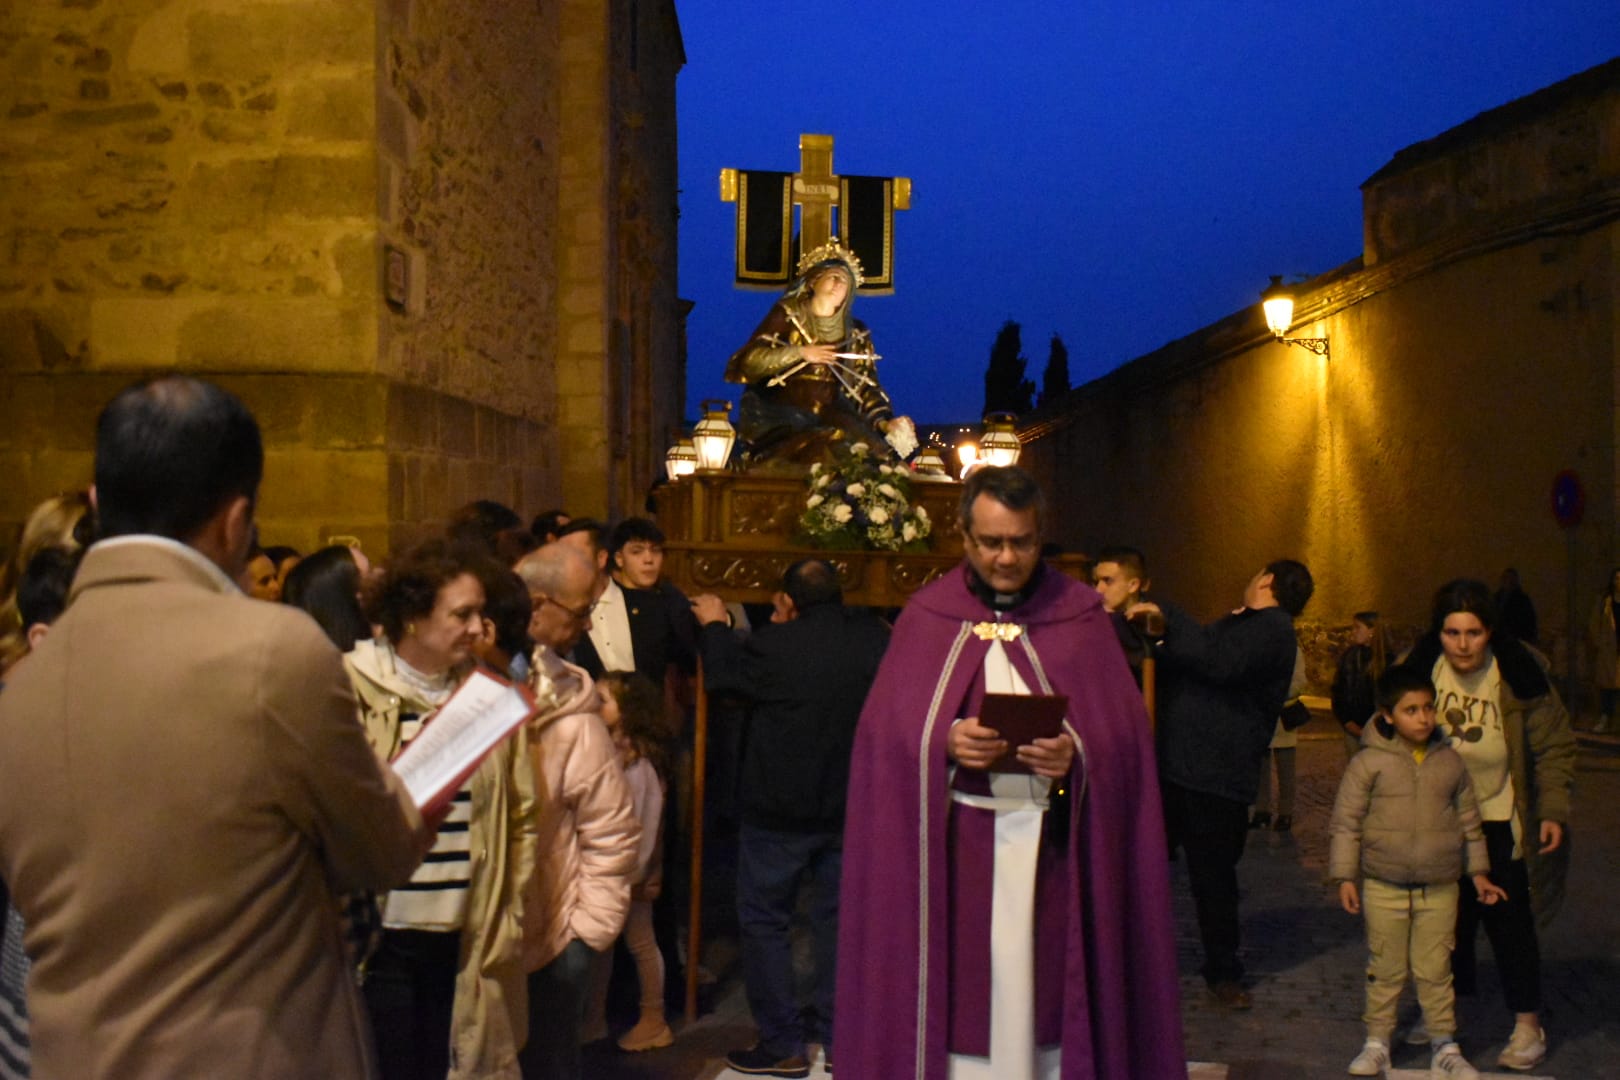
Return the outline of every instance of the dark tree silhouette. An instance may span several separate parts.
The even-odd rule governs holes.
[[[1048,359],[1044,370],[1039,401],[1040,406],[1045,407],[1055,402],[1071,388],[1068,361],[1068,351],[1060,335],[1054,332],[1050,340]]]
[[[1028,359],[1021,354],[1021,325],[1010,318],[1001,327],[993,344],[985,377],[985,414],[1003,411],[1019,414],[1027,413],[1033,409],[1034,382],[1024,377]]]

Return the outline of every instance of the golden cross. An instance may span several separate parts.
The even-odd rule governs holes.
[[[792,175],[791,195],[793,203],[800,208],[799,250],[808,252],[837,237],[832,225],[832,207],[840,202],[840,177],[833,172],[833,135],[801,134],[799,140],[800,170]],[[739,182],[739,170],[725,167],[721,172],[721,200],[728,202],[736,201]],[[909,178],[895,178],[891,202],[895,210],[909,209],[911,187]]]

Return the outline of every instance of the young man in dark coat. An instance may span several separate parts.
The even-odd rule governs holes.
[[[1297,649],[1293,623],[1315,587],[1307,567],[1287,558],[1268,564],[1245,586],[1242,608],[1206,626],[1173,606],[1165,605],[1165,636],[1157,654],[1161,665],[1158,745],[1160,777],[1171,844],[1185,851],[1205,956],[1203,974],[1213,996],[1226,1007],[1245,1010],[1253,1004],[1242,983],[1236,866],[1242,855],[1248,827],[1248,807],[1256,798],[1261,766],[1291,682]],[[1130,610],[1132,614],[1155,607],[1146,603]]]

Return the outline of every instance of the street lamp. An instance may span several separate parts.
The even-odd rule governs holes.
[[[666,473],[669,480],[674,481],[690,475],[695,472],[698,466],[698,455],[691,438],[682,436],[668,450],[665,460]]]
[[[930,443],[922,448],[913,461],[912,467],[917,476],[922,479],[933,480],[947,479],[945,464],[937,445]]]
[[[697,459],[697,468],[708,471],[724,470],[736,438],[736,431],[727,418],[732,404],[719,398],[703,401],[704,417],[694,427],[691,440]]]
[[[1016,431],[1016,420],[1011,412],[995,412],[984,417],[984,430],[980,444],[980,456],[985,464],[995,467],[1015,466],[1021,453],[1021,444]]]
[[[1262,293],[1262,306],[1267,326],[1280,343],[1298,345],[1325,358],[1329,357],[1329,343],[1327,337],[1313,338],[1292,338],[1285,336],[1292,324],[1295,299],[1292,290],[1283,284],[1280,275],[1272,275],[1270,284]]]
[[[971,470],[980,463],[979,458],[979,447],[975,442],[967,441],[958,445],[956,449],[957,458],[960,464],[960,478],[965,479]]]

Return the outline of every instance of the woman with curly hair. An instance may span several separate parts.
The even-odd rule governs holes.
[[[383,1080],[442,1080],[446,1077],[518,1077],[517,1052],[526,1037],[527,1004],[518,910],[535,865],[534,840],[527,827],[534,817],[534,784],[520,732],[490,755],[456,795],[432,849],[408,884],[381,898],[382,939],[365,965],[363,990],[377,1040]],[[484,590],[479,577],[479,557],[432,540],[390,562],[368,596],[371,620],[381,626],[381,637],[356,643],[344,657],[367,735],[379,757],[390,761],[411,742],[474,666],[474,648],[483,635]]]

